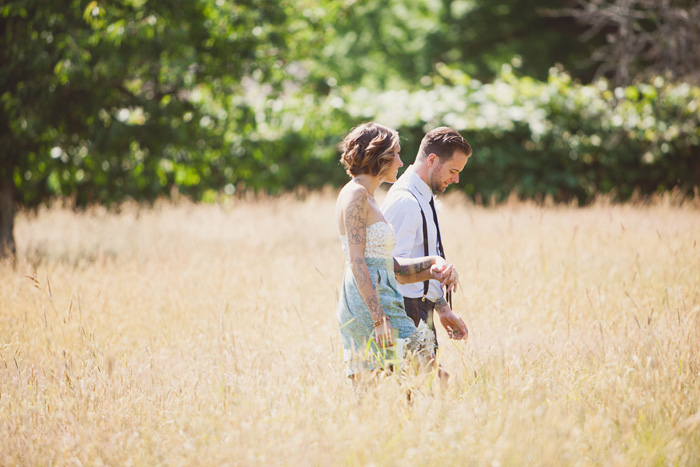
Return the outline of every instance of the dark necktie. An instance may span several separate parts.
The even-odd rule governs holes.
[[[436,227],[437,235],[437,243],[438,253],[441,257],[446,258],[441,237],[440,229],[433,196],[428,204],[430,204],[432,210],[434,223]],[[446,296],[447,301],[449,304],[452,308],[451,292],[447,292]]]
[[[442,242],[439,224],[433,197],[431,197],[430,204],[432,210],[434,223],[436,227],[437,235],[437,245],[438,253],[441,257],[446,258]]]

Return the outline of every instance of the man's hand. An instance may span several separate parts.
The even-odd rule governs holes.
[[[466,339],[468,335],[468,330],[462,319],[452,311],[449,305],[443,297],[442,297],[435,302],[435,308],[438,313],[441,324],[446,330],[451,339],[460,340]]]
[[[442,286],[445,287],[445,292],[456,292],[459,275],[453,265],[448,263],[442,258],[438,256],[434,256],[435,262],[430,270],[432,278],[440,281]]]

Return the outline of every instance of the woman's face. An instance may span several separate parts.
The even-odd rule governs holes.
[[[393,159],[387,171],[385,179],[386,182],[393,183],[397,181],[398,175],[398,169],[404,165],[400,157],[400,145],[397,144],[394,149]]]

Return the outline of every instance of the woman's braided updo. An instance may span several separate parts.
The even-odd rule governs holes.
[[[394,155],[394,151],[400,142],[398,132],[382,125],[371,122],[354,127],[342,142],[342,154],[340,160],[348,174],[353,177],[362,174],[368,174],[373,176],[382,175],[389,168]]]

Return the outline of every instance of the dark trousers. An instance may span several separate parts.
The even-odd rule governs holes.
[[[422,321],[426,322],[427,326],[431,329],[435,337],[435,343],[436,349],[438,345],[433,318],[434,302],[420,298],[412,298],[404,297],[405,308],[407,316],[411,318],[416,326]]]

